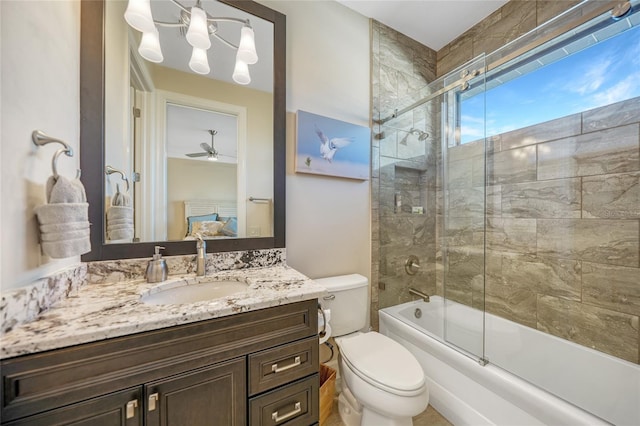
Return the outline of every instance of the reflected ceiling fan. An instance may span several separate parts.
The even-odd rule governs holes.
[[[215,148],[214,143],[214,138],[217,133],[217,130],[207,130],[211,136],[211,144],[204,143],[204,142],[200,144],[200,146],[204,152],[192,153],[188,153],[184,155],[192,158],[199,157],[204,157],[206,156],[208,160],[213,161],[217,161],[221,157],[236,158],[231,156],[227,156],[219,153]]]

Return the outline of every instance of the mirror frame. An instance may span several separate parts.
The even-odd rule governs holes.
[[[81,180],[86,189],[91,227],[91,252],[82,255],[82,261],[108,260],[151,257],[157,244],[164,246],[163,254],[167,256],[196,254],[195,241],[163,241],[120,244],[104,244],[105,220],[105,198],[102,191],[105,186],[104,159],[104,100],[105,96],[104,79],[104,0],[81,0],[80,78],[80,163],[82,171]],[[259,238],[207,239],[207,252],[222,252],[285,247],[286,112],[286,16],[251,0],[218,0],[224,3],[273,23],[274,27],[274,46],[273,139],[274,151],[273,236]]]

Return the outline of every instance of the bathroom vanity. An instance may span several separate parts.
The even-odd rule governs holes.
[[[2,360],[1,415],[3,425],[197,425],[311,425],[317,423],[319,412],[319,376],[317,298],[325,292],[323,288],[286,266],[215,272],[210,279],[242,278],[249,286],[246,292],[213,300],[183,304],[148,304],[140,297],[156,287],[142,280],[123,282],[85,285],[78,292],[42,315],[38,320],[21,326],[3,336]],[[193,283],[188,278],[174,278],[175,282]]]

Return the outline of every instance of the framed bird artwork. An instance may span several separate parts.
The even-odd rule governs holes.
[[[295,164],[295,171],[301,173],[307,173],[361,180],[368,180],[370,176],[371,134],[370,128],[299,110],[297,114],[297,130]]]

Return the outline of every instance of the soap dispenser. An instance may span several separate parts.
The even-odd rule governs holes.
[[[159,246],[155,246],[155,253],[153,256],[152,260],[149,261],[146,271],[146,278],[148,283],[155,283],[164,281],[167,279],[168,271],[167,265],[165,260],[160,253],[160,249],[161,250],[165,249],[165,247]]]

